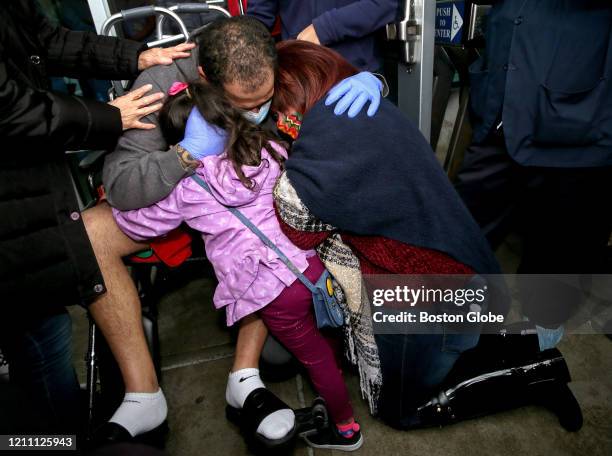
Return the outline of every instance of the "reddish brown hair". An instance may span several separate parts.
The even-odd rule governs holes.
[[[291,107],[304,115],[335,85],[343,79],[357,73],[357,69],[336,52],[328,48],[305,41],[293,40],[288,40],[277,43],[278,65],[278,70],[275,80],[275,88],[273,102],[273,110],[284,112]]]

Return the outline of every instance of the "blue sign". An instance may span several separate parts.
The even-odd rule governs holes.
[[[464,1],[437,1],[436,6],[435,38],[436,44],[461,44],[464,21],[465,4]]]

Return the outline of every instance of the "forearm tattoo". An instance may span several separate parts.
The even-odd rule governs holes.
[[[199,166],[200,162],[192,157],[188,151],[177,144],[175,148],[177,156],[182,167],[186,170],[194,170]]]

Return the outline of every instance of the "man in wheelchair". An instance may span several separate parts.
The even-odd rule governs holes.
[[[263,25],[253,18],[243,16],[218,20],[203,30],[197,38],[199,48],[188,58],[164,68],[143,72],[134,83],[134,89],[150,84],[166,94],[175,82],[191,82],[202,78],[224,90],[231,103],[242,110],[246,118],[257,124],[268,122],[265,127],[275,131],[275,123],[267,117],[274,90],[274,76],[276,68],[276,52],[273,39]],[[126,347],[143,347],[144,340],[138,329],[139,297],[121,261],[122,257],[144,249],[146,245],[134,242],[119,232],[108,205],[103,204],[93,209],[100,222],[91,228],[102,237],[100,248],[105,244],[108,255],[98,259],[113,271],[113,287],[107,286],[117,309],[117,331],[122,332],[123,345],[109,344],[123,374],[126,390],[125,400],[97,437],[108,440],[125,440],[161,425],[166,413],[148,413],[140,410],[161,410],[154,403],[165,404],[147,350],[131,350]],[[214,144],[222,144],[203,120],[190,116],[184,139],[176,145],[167,144],[160,130],[157,115],[149,115],[145,121],[156,127],[146,130],[126,132],[121,138],[115,151],[106,157],[103,180],[108,201],[115,209],[128,210],[149,206],[166,197],[180,180],[192,174],[202,158]],[[264,387],[258,372],[259,359],[268,333],[260,318],[249,317],[242,320],[232,370],[229,376],[226,394],[228,405],[241,409],[245,403],[253,404],[252,394]],[[267,413],[244,413],[257,421],[243,424],[268,441],[285,441],[296,433],[295,415],[289,407],[269,392],[261,405]],[[373,83],[370,91],[364,88],[349,92],[337,105],[345,110],[356,100],[363,106],[366,101],[380,98],[379,86]],[[367,72],[367,76],[377,81],[375,77]],[[221,148],[212,153],[222,153]]]

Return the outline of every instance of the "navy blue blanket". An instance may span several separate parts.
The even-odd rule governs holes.
[[[500,268],[486,240],[438,163],[429,145],[416,127],[391,103],[383,100],[379,110],[373,118],[368,118],[363,110],[355,119],[333,115],[333,109],[320,102],[305,116],[298,138],[293,145],[286,167],[289,178],[302,201],[316,217],[344,231],[360,235],[383,236],[412,245],[440,251],[482,274],[500,273]]]

